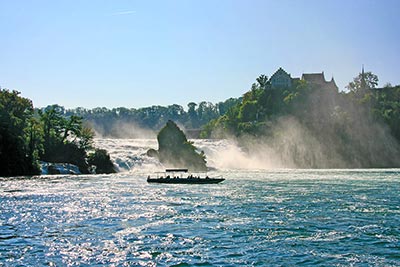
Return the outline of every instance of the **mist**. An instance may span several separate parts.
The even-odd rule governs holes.
[[[207,157],[207,163],[208,167],[215,168],[220,170],[243,169],[263,169],[284,168],[285,166],[276,155],[275,152],[270,149],[266,146],[265,150],[255,151],[252,154],[245,150],[238,140],[233,137],[219,140],[211,139],[200,140],[202,139],[192,140],[197,148],[204,151]]]
[[[392,135],[387,125],[373,117],[370,106],[361,104],[346,96],[330,92],[326,93],[322,89],[311,94],[298,105],[291,105],[295,108],[286,114],[266,119],[265,126],[256,136],[243,134],[238,136],[224,132],[223,139],[192,139],[199,152],[203,150],[207,158],[208,167],[219,169],[267,169],[298,168],[385,168],[398,167],[400,163],[400,145]],[[128,123],[116,120],[105,129],[103,124],[91,123],[97,138],[146,139],[156,142],[157,132],[141,127],[134,123]],[[143,150],[137,158],[145,158]],[[219,137],[222,129],[217,129]],[[185,131],[184,125],[178,126]]]
[[[213,155],[213,163],[217,168],[264,169],[289,168],[385,168],[398,167],[400,163],[400,145],[392,135],[387,125],[377,120],[372,116],[370,107],[349,100],[340,95],[322,93],[311,95],[303,105],[289,115],[280,116],[267,121],[267,127],[257,136],[243,135],[236,137],[229,135],[224,136],[231,141],[223,150]]]
[[[116,120],[116,121],[110,124],[111,125],[105,124],[98,124],[92,121],[88,122],[91,126],[94,131],[97,138],[106,138],[129,139],[149,139],[156,138],[156,133],[155,131],[138,126],[136,123],[130,122],[125,122]]]

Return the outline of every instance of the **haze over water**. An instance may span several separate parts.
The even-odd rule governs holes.
[[[400,216],[400,170],[241,170],[227,169],[210,172],[209,176],[222,175],[227,179],[220,185],[155,185],[146,183],[146,175],[152,164],[138,151],[130,162],[132,171],[111,175],[69,176],[52,176],[24,178],[0,178],[0,266],[268,266],[400,266],[400,232],[399,228]],[[126,145],[136,147],[140,152],[150,145],[143,141],[120,141]],[[97,140],[110,148],[114,146],[110,140]],[[220,146],[209,139],[209,148]]]

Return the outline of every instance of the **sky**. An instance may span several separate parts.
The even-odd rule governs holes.
[[[282,0],[226,0],[136,1],[132,0],[96,1],[54,0],[18,1],[0,0],[0,87],[20,91],[22,96],[32,99],[35,108],[57,103],[68,108],[120,107],[137,108],[155,105],[179,104],[185,107],[190,102],[210,101],[214,103],[244,94],[259,75],[264,74],[270,77],[280,66],[294,77],[300,77],[302,73],[324,72],[327,81],[333,77],[341,91],[363,68],[378,75],[380,87],[389,82],[393,85],[400,85],[400,22],[398,18],[400,0]]]

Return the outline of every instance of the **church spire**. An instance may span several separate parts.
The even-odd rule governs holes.
[[[360,86],[362,90],[366,90],[367,88],[367,86],[365,76],[364,67],[364,63],[362,66],[361,79],[360,83],[361,82]]]

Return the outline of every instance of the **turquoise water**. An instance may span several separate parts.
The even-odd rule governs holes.
[[[224,183],[216,185],[158,185],[145,183],[145,174],[137,173],[102,176],[60,176],[18,179],[0,178],[0,266],[296,266],[400,266],[400,170],[316,170],[312,171],[289,170],[285,171],[241,171],[219,172],[227,179]]]

